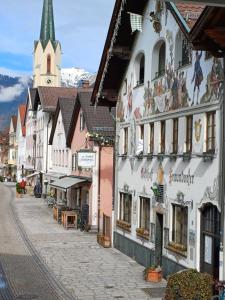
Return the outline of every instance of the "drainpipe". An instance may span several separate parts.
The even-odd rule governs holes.
[[[219,279],[221,280],[225,280],[225,255],[224,251],[225,239],[225,224],[224,220],[225,214],[224,216],[225,209],[224,205],[225,205],[225,157],[225,127],[224,129],[225,123],[224,109],[225,99],[225,91],[223,96],[224,96],[223,100],[221,104],[221,139],[220,166],[220,175],[221,173],[220,180],[220,184],[221,188],[219,188],[220,194],[219,193],[220,198],[221,210],[221,231],[220,235],[221,237],[220,248],[219,275]],[[225,55],[224,53],[223,66],[223,71],[225,67]],[[225,73],[224,76],[224,82],[223,89],[225,86]]]
[[[46,151],[46,168],[45,172],[47,175],[48,169],[48,153],[49,137],[49,126],[51,119],[51,115],[49,115],[49,119],[47,125],[47,136]],[[46,181],[44,182],[45,186],[45,191],[44,198],[48,197],[47,196],[47,185]],[[46,179],[47,181],[47,176]]]

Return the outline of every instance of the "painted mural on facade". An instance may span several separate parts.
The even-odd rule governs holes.
[[[223,98],[223,69],[221,60],[216,58],[205,60],[205,53],[200,51],[192,51],[192,54],[190,58],[190,64],[184,66],[180,68],[175,69],[174,64],[175,66],[175,38],[172,31],[167,29],[165,32],[166,49],[167,49],[165,73],[164,75],[151,81],[146,78],[144,87],[137,88],[142,91],[137,91],[136,87],[134,84],[134,76],[133,72],[126,74],[130,77],[127,78],[127,93],[122,97],[117,107],[118,117],[121,121],[136,119],[136,120],[156,114],[168,112],[179,109],[186,108],[214,101],[221,101]],[[135,102],[132,100],[137,98],[137,92],[141,101]]]

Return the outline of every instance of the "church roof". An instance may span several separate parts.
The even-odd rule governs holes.
[[[19,111],[21,124],[22,134],[24,138],[26,134],[26,126],[24,125],[25,115],[26,110],[26,106],[25,104],[21,104],[20,106],[19,104]]]
[[[41,25],[40,40],[42,44],[42,45],[44,49],[47,45],[50,40],[52,44],[54,49],[55,49],[58,43],[59,42],[55,40],[55,31],[54,20],[53,5],[52,0],[44,0],[43,6],[42,17]]]

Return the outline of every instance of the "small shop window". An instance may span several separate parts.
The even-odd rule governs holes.
[[[187,153],[191,153],[192,151],[192,140],[193,124],[193,116],[189,116],[187,117],[186,118],[186,151]]]
[[[215,111],[207,114],[207,124],[206,141],[206,151],[214,151],[215,149],[215,126],[216,128],[215,119],[215,115],[216,115]]]
[[[130,194],[124,193],[120,193],[120,209],[119,216],[121,221],[124,221],[128,223],[129,224],[131,224],[131,220],[132,202],[132,195]]]
[[[149,233],[150,227],[150,198],[140,197],[140,216],[139,227],[144,229],[145,231]]]
[[[186,207],[178,205],[173,204],[172,207],[173,213],[172,238],[172,242],[176,244],[184,246],[184,249],[188,248],[187,247],[187,240],[188,220],[188,207]]]

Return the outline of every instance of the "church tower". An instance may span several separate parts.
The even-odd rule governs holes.
[[[33,79],[34,77],[33,87],[44,86],[52,86],[57,87],[61,86],[61,46],[60,42],[55,39],[54,15],[53,10],[53,5],[52,0],[44,0],[42,16],[41,28],[40,37],[39,41],[35,41],[34,46],[34,62]]]

